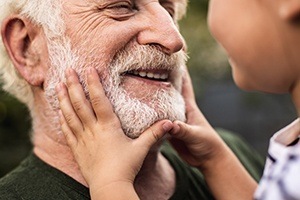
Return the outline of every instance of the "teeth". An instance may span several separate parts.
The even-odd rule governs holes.
[[[144,77],[148,74],[145,72],[139,72],[139,75],[142,77]]]
[[[153,78],[154,76],[154,74],[152,73],[147,73],[147,77],[149,78]]]
[[[129,72],[129,73],[143,77],[151,78],[153,79],[164,80],[168,79],[168,75],[167,73],[161,74],[151,72],[141,71],[133,71]]]
[[[161,77],[161,79],[167,79],[168,78],[168,74],[162,74]]]
[[[154,74],[154,78],[156,79],[160,79],[161,77],[161,75],[159,74]]]

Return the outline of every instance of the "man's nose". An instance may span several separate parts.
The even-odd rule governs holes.
[[[140,32],[137,37],[138,43],[142,45],[148,45],[150,44],[155,45],[159,45],[165,53],[169,55],[179,51],[184,47],[184,41],[180,33],[173,20],[167,11],[158,3],[152,3],[152,5],[148,4],[148,9],[147,7],[148,12],[145,24]]]

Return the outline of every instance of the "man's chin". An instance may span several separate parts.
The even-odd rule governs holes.
[[[160,120],[167,119],[172,121],[176,120],[185,121],[185,104],[183,98],[179,92],[173,88],[166,90],[147,91],[143,91],[143,99],[138,98],[131,95],[133,94],[127,91],[133,91],[126,88],[120,87],[113,86],[105,88],[108,93],[108,97],[112,104],[114,108],[116,114],[120,120],[124,133],[130,138],[134,139],[138,137],[148,128],[156,122]],[[136,87],[134,91],[141,91],[141,88],[137,88]],[[146,88],[148,87],[141,87]]]

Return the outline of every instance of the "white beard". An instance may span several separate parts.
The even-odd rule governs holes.
[[[151,102],[144,103],[135,98],[131,98],[128,94],[123,88],[114,86],[111,88],[113,89],[105,88],[109,90],[108,97],[112,104],[115,112],[119,118],[123,129],[126,135],[131,138],[135,138],[139,136],[143,131],[155,122],[162,119],[169,119],[173,121],[177,119],[183,121],[185,120],[185,108],[183,99],[179,93],[175,91],[169,91],[159,90],[154,94]],[[148,105],[156,105],[155,109]]]
[[[118,52],[106,70],[108,75],[105,76],[100,73],[101,82],[108,98],[112,103],[114,110],[120,121],[125,134],[131,138],[136,138],[147,128],[155,122],[162,119],[178,120],[185,121],[185,106],[184,101],[181,95],[182,75],[182,69],[185,65],[185,54],[180,52],[170,57],[161,52],[157,47],[136,45],[136,46],[128,45],[126,48]],[[75,53],[71,51],[68,44],[62,45],[58,43],[51,46],[53,50],[49,53],[51,57],[51,65],[48,76],[48,83],[45,87],[45,93],[47,98],[53,109],[59,109],[59,104],[55,92],[55,87],[60,81],[65,79],[64,74],[65,69],[70,66],[76,70],[82,83],[84,90],[88,97],[84,72],[87,66],[94,67],[100,71],[103,71],[97,62],[90,62],[98,58],[92,52],[89,56],[82,53]],[[149,69],[149,65],[153,69],[167,69],[172,70],[171,80],[173,87],[167,90],[162,89],[158,89],[154,94],[150,94],[151,98],[150,102],[143,102],[138,99],[130,97],[129,93],[121,86],[122,78],[121,74],[127,71],[141,69]]]

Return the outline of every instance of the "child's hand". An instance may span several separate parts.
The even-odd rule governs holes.
[[[209,167],[210,163],[218,159],[227,147],[219,136],[216,132],[210,125],[199,109],[196,103],[191,81],[189,74],[188,75],[187,71],[183,81],[183,88],[182,93],[186,104],[186,108],[187,122],[175,121],[174,126],[170,133],[172,137],[170,141],[181,157],[187,162],[191,165],[199,168],[202,170]]]
[[[61,83],[57,90],[61,109],[60,116],[62,130],[78,164],[82,173],[90,188],[100,190],[112,184],[118,186],[118,184],[129,184],[133,189],[133,184],[135,177],[139,171],[148,152],[152,145],[162,138],[164,134],[172,128],[172,122],[168,120],[163,120],[156,123],[147,130],[138,138],[133,140],[125,136],[118,118],[113,111],[112,107],[104,92],[97,73],[95,69],[92,68],[87,70],[87,85],[90,97],[90,102],[87,100],[77,76],[74,70],[70,69],[66,71],[67,86]]]
[[[183,84],[183,95],[186,105],[187,124],[179,121],[174,122],[174,126],[170,133],[172,137],[170,141],[179,154],[185,161],[201,170],[211,191],[216,199],[228,200],[237,199],[253,199],[253,194],[257,184],[244,168],[226,144],[222,140],[216,132],[207,121],[199,109],[195,101],[191,80],[187,72]]]

